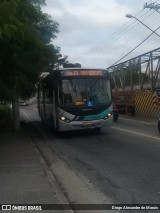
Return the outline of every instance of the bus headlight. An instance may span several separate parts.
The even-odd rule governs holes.
[[[70,120],[67,118],[63,116],[58,116],[59,119],[65,122],[70,123]]]
[[[111,115],[113,114],[109,113],[103,118],[106,120],[111,117],[113,116]]]
[[[110,112],[108,115],[108,117],[109,119],[112,115]]]
[[[65,121],[65,117],[63,115],[60,119],[63,121]]]

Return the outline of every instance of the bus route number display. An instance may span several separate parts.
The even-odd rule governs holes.
[[[62,71],[62,75],[65,76],[103,76],[104,75],[102,70],[68,70],[66,71]]]

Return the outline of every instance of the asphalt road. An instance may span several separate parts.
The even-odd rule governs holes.
[[[96,133],[93,131],[80,131],[57,134],[53,133],[52,129],[42,125],[37,113],[37,109],[31,106],[21,107],[21,112],[26,121],[24,127],[30,133],[31,137],[54,173],[58,183],[69,201],[72,203],[99,203],[132,204],[160,204],[160,139],[157,128],[156,123],[147,123],[123,118],[119,118],[119,121],[114,123],[112,127],[103,129],[100,133]],[[153,211],[147,210],[144,212],[151,212]]]

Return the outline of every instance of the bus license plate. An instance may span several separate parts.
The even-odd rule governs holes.
[[[85,125],[92,125],[94,123],[91,121],[84,121],[83,124],[83,125],[87,126]]]

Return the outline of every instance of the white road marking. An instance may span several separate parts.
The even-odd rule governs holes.
[[[139,120],[128,118],[120,117],[121,119],[128,120],[137,121],[137,122],[149,125],[156,125],[158,121],[156,122],[157,121],[146,122],[148,121]]]
[[[160,141],[160,137],[152,136],[154,135],[147,134],[143,132],[139,132],[125,129],[116,127],[112,127],[110,128],[116,129],[120,131],[121,131],[133,134],[141,136],[150,138],[155,139]]]

